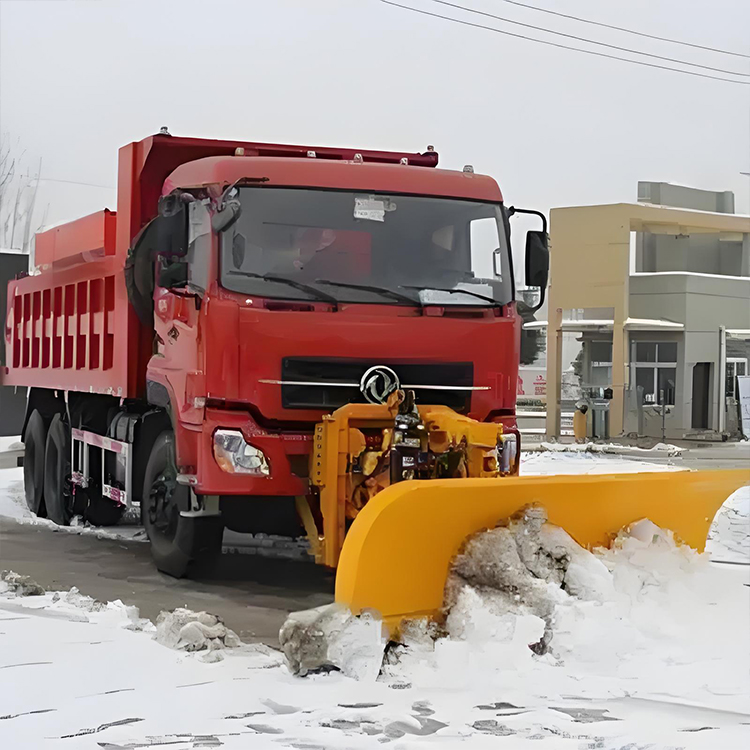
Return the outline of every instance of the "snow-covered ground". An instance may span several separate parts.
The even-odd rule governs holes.
[[[588,442],[584,443],[564,443],[543,441],[535,445],[529,446],[526,450],[536,452],[591,453],[598,454],[625,455],[643,457],[654,457],[663,458],[681,455],[683,449],[671,444],[659,443],[648,449],[617,443]]]
[[[606,595],[566,596],[556,608],[550,654],[535,656],[527,646],[539,639],[539,617],[498,613],[482,596],[462,601],[462,623],[451,638],[419,642],[390,654],[383,675],[375,682],[357,682],[335,672],[301,678],[291,676],[277,652],[258,645],[224,650],[220,661],[166,647],[154,640],[154,627],[121,603],[99,604],[76,592],[27,597],[0,592],[0,747],[21,750],[52,748],[131,750],[138,748],[294,748],[445,747],[640,750],[662,748],[746,748],[750,743],[750,533],[750,491],[743,489],[717,515],[707,556],[679,547],[661,533],[623,539],[617,549],[598,555],[609,584]],[[523,456],[523,473],[578,473],[668,469],[619,456],[548,452]],[[0,515],[27,521],[19,469],[0,470]],[[713,564],[711,556],[737,564]]]
[[[0,453],[8,451],[22,450],[24,446],[19,436],[0,436]]]
[[[520,475],[584,474],[625,473],[656,471],[680,471],[680,467],[637,460],[623,455],[598,453],[585,450],[586,446],[565,446],[573,450],[546,451],[522,453]]]

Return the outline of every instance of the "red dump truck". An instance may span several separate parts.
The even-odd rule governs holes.
[[[431,146],[422,154],[171,137],[166,131],[120,149],[117,212],[107,209],[36,235],[35,272],[9,283],[4,384],[30,387],[24,431],[26,499],[31,510],[64,525],[78,513],[94,524],[115,524],[125,509],[139,507],[158,568],[177,577],[220,551],[223,529],[295,535],[302,524],[310,537],[323,532],[315,487],[310,478],[316,423],[344,404],[381,403],[399,386],[425,402],[481,422],[501,424],[511,474],[517,465],[515,403],[521,322],[516,309],[508,208],[495,181],[466,167],[461,172],[437,169],[438,155]],[[527,233],[526,283],[545,288],[547,271],[546,222],[542,231]]]

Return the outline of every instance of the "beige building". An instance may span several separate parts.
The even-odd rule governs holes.
[[[551,211],[551,261],[547,333],[547,435],[560,436],[562,342],[564,334],[573,334],[583,344],[579,365],[583,389],[609,397],[609,435],[639,434],[660,437],[663,425],[669,438],[699,437],[718,438],[734,431],[736,408],[733,401],[734,375],[749,374],[747,361],[750,354],[750,217],[734,214],[732,193],[712,193],[660,183],[639,183],[639,200],[672,201],[690,205],[690,209],[644,203],[558,208]],[[667,410],[662,424],[662,400]],[[697,210],[707,204],[712,210]]]

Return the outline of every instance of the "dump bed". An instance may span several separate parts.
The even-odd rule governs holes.
[[[7,371],[4,377],[5,384],[105,393],[120,396],[135,395],[129,384],[129,361],[137,352],[141,329],[131,311],[124,282],[123,259],[117,256],[115,239],[116,215],[106,210],[39,234],[36,238],[35,260],[41,273],[9,282],[6,325]]]
[[[403,160],[411,164],[428,167],[437,166],[438,156],[431,148],[425,154],[417,154],[172,137],[165,132],[125,146],[119,151],[117,212],[105,210],[37,234],[34,259],[39,273],[9,283],[6,324],[6,366],[2,376],[2,384],[109,394],[121,397],[136,398],[144,396],[146,365],[152,351],[152,330],[141,325],[128,299],[123,268],[132,239],[156,214],[165,179],[180,165],[207,157],[235,155],[292,158],[315,156],[320,159],[398,163]]]

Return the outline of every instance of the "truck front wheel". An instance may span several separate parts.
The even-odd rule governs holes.
[[[180,514],[180,509],[189,507],[189,487],[178,484],[173,432],[169,430],[161,433],[154,444],[146,467],[141,505],[143,523],[150,541],[152,555],[158,569],[166,574],[179,578],[206,568],[214,564],[220,556],[223,533],[223,524],[220,516],[196,517],[186,517]]]

